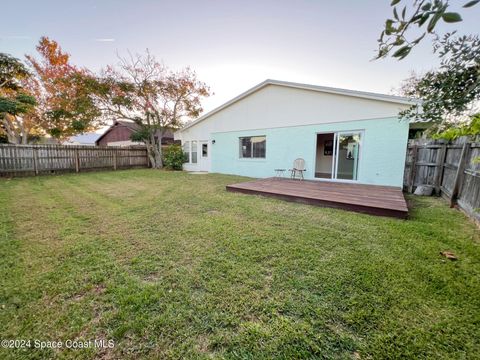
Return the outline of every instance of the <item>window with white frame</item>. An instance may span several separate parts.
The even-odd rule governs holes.
[[[191,141],[191,163],[197,164],[197,141]]]
[[[198,142],[194,140],[190,141],[185,141],[182,145],[184,155],[185,153],[186,163],[195,164],[197,163],[197,146]]]
[[[266,158],[266,136],[255,136],[251,137],[239,137],[239,154],[240,158]]]
[[[185,141],[183,144],[183,152],[185,156],[187,164],[188,163],[190,163],[190,143],[189,141]]]

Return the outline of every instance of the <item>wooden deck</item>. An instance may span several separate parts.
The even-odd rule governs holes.
[[[375,215],[393,217],[405,219],[408,215],[408,208],[401,189],[393,187],[321,181],[314,181],[304,180],[304,181],[281,178],[267,178],[252,181],[229,185],[226,186],[227,191],[267,196],[294,202],[326,207],[330,207],[343,209]]]

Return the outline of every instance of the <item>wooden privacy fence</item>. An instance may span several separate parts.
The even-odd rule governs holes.
[[[457,205],[468,214],[477,220],[480,220],[480,143],[473,139],[464,137],[451,142],[440,140],[411,140],[408,145],[404,181],[404,189],[409,192],[413,192],[418,185],[429,185],[433,187],[436,194],[440,195],[448,200],[451,206]]]
[[[83,146],[49,145],[22,145],[0,144],[0,176],[29,176],[49,173],[68,172],[76,172],[107,169],[122,169],[140,167],[148,167],[149,165],[146,148],[137,146],[133,147],[105,147]]]

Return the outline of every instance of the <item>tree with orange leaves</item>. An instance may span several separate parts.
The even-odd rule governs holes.
[[[185,121],[196,117],[202,112],[201,99],[210,95],[210,89],[206,84],[198,80],[196,74],[188,68],[174,73],[157,60],[147,51],[145,55],[131,55],[125,59],[121,57],[118,66],[109,66],[98,79],[94,82],[93,87],[96,94],[97,103],[106,116],[116,119],[121,118],[133,121],[139,125],[139,130],[132,135],[132,140],[143,141],[146,145],[152,168],[163,168],[162,151],[162,137],[167,130],[175,130],[182,126]]]
[[[26,56],[28,63],[32,69],[34,75],[25,80],[25,87],[37,100],[38,105],[35,107],[35,111],[29,114],[33,121],[47,134],[58,139],[63,139],[77,134],[96,130],[101,124],[101,112],[95,105],[89,89],[85,84],[85,79],[94,76],[86,69],[77,67],[70,63],[70,55],[62,50],[57,42],[46,37],[42,37],[36,49],[41,58],[38,59],[30,55]]]

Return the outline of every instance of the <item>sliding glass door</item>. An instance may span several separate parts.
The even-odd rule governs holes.
[[[342,180],[358,180],[358,168],[360,151],[361,141],[361,132],[340,132],[336,134],[336,144],[335,165],[334,178]]]
[[[360,131],[349,131],[347,132],[338,132],[317,134],[316,156],[315,167],[315,177],[320,178],[336,180],[347,180],[354,181],[358,180],[359,165],[362,137],[364,132]]]

